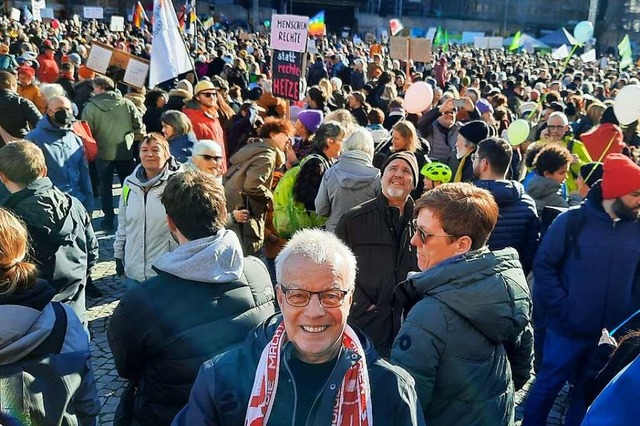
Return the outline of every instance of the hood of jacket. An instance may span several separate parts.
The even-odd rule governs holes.
[[[55,322],[55,314],[50,304],[49,304],[56,293],[55,289],[43,280],[37,280],[35,284],[28,288],[19,290],[9,295],[0,295],[0,365],[10,364],[21,359],[32,351],[50,335]]]
[[[143,188],[150,188],[162,181],[166,180],[172,174],[181,170],[183,170],[181,164],[177,162],[175,158],[172,155],[168,160],[163,169],[162,172],[153,178],[148,179],[141,163],[135,168],[133,173],[129,176],[128,180],[133,183]]]
[[[410,279],[416,289],[420,294],[437,299],[466,320],[493,342],[503,342],[517,336],[524,328],[529,321],[530,305],[527,283],[515,250],[511,248],[491,252],[486,247],[467,253],[456,260],[439,265],[415,275]]]
[[[540,176],[536,174],[532,177],[527,186],[527,192],[533,199],[542,198],[553,194],[560,193],[561,185],[555,181],[551,179]]]
[[[242,274],[244,263],[242,247],[238,238],[233,231],[222,229],[215,235],[191,241],[181,245],[173,251],[162,256],[154,263],[154,268],[186,280],[207,283],[228,283],[239,279]]]
[[[372,180],[380,176],[380,171],[371,164],[371,160],[364,152],[358,151],[347,151],[340,156],[337,164],[332,167],[333,172],[335,175],[339,184],[342,188],[355,189],[359,189],[371,185]]]
[[[35,181],[20,191],[9,195],[1,202],[4,206],[12,210],[18,210],[26,223],[37,223],[41,225],[40,231],[46,233],[51,242],[61,245],[74,239],[73,231],[75,227],[74,220],[70,213],[72,205],[71,198],[54,187],[50,179],[46,177]]]
[[[251,141],[232,156],[230,160],[230,164],[237,166],[253,159],[254,157],[267,154],[274,151],[276,155],[276,168],[281,166],[285,162],[284,154],[280,150],[269,144],[269,139],[259,140]]]
[[[97,108],[104,112],[109,112],[113,111],[116,107],[120,106],[124,103],[124,99],[120,93],[115,91],[109,91],[107,92],[99,93],[90,98],[88,102],[95,104]]]
[[[485,189],[492,193],[499,207],[501,207],[519,201],[525,193],[523,185],[517,181],[509,180],[477,180],[473,182],[475,186]]]

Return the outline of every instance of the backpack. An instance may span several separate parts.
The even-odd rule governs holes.
[[[326,170],[330,167],[329,163],[321,156],[317,154],[310,154],[303,159],[300,163],[289,170],[283,175],[273,193],[274,198],[273,207],[273,223],[277,233],[282,237],[288,239],[298,230],[305,228],[319,227],[325,225],[327,218],[319,216],[314,212],[308,212],[302,203],[294,199],[293,191],[302,166],[311,158],[316,158],[322,162]]]

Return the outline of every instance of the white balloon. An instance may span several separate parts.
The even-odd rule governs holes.
[[[405,95],[405,110],[410,113],[416,114],[425,110],[430,106],[433,99],[433,91],[430,85],[425,82],[415,82],[409,87]]]
[[[628,85],[623,87],[615,98],[614,109],[615,115],[621,125],[629,125],[640,118],[640,85]]]

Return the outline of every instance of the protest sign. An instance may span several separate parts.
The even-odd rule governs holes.
[[[274,50],[272,55],[273,61],[272,73],[273,71],[272,90],[273,95],[279,97],[295,101],[299,101],[302,97],[304,90],[301,80],[304,74],[306,54],[301,52]]]
[[[129,85],[136,87],[143,87],[149,70],[149,62],[138,58],[130,58],[124,75],[123,82]]]
[[[86,66],[92,70],[101,74],[105,74],[110,63],[112,55],[112,50],[99,44],[93,43],[87,61]]]
[[[40,12],[41,18],[46,19],[54,19],[54,10],[51,8],[43,8],[45,9],[40,9]]]
[[[12,7],[10,14],[10,19],[19,22],[20,20],[21,13],[19,9],[13,8]]]
[[[419,62],[431,62],[431,40],[424,38],[392,37],[390,40],[390,56],[391,58],[405,61],[410,59]]]
[[[84,18],[89,19],[103,19],[103,8],[101,7],[89,7],[85,6],[83,9],[83,14]]]
[[[120,16],[112,16],[111,19],[110,26],[110,30],[116,32],[124,32],[125,28],[124,21],[124,17]]]
[[[273,15],[271,26],[271,43],[270,47],[273,49],[300,52],[304,52],[307,46],[308,22],[310,18],[306,16],[288,15]]]

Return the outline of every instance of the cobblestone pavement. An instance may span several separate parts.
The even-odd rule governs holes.
[[[126,385],[126,381],[118,376],[107,340],[106,331],[110,317],[125,291],[123,280],[115,275],[115,264],[113,256],[113,233],[106,234],[100,230],[100,222],[99,213],[95,212],[93,224],[98,238],[100,249],[100,261],[92,272],[92,278],[97,287],[104,292],[104,296],[98,299],[91,299],[87,300],[89,326],[92,337],[91,347],[93,358],[93,365],[97,381],[98,392],[102,406],[99,422],[101,426],[112,426],[115,412],[120,396]],[[553,410],[549,417],[548,426],[562,426],[562,418],[566,405],[567,398],[565,390],[559,397]],[[516,395],[517,410],[516,419],[522,419],[522,404],[526,396],[528,385]]]

